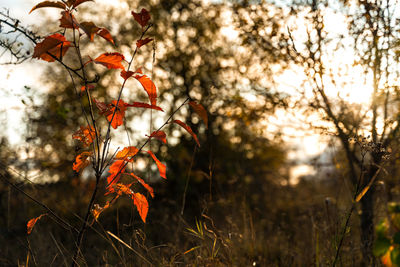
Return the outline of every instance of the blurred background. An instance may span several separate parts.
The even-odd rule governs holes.
[[[390,226],[388,203],[395,203],[399,196],[398,175],[398,157],[400,126],[398,74],[399,34],[397,1],[363,0],[226,1],[191,0],[115,1],[95,0],[79,5],[76,17],[78,21],[93,21],[96,25],[109,29],[115,41],[115,46],[98,37],[92,43],[84,36],[81,44],[84,56],[95,57],[101,53],[117,51],[129,58],[141,33],[140,27],[132,18],[131,11],[149,10],[153,26],[148,33],[155,44],[142,47],[135,59],[133,69],[141,68],[157,85],[159,105],[165,110],[164,114],[138,109],[127,109],[124,126],[113,132],[112,149],[132,145],[140,147],[151,130],[158,128],[189,95],[204,106],[208,113],[208,127],[185,105],[174,118],[187,122],[199,138],[201,148],[176,125],[166,127],[168,144],[152,141],[148,146],[167,167],[167,180],[159,180],[156,166],[146,157],[137,157],[135,173],[146,180],[155,190],[155,198],[151,199],[147,224],[142,222],[131,200],[122,198],[109,209],[105,210],[87,231],[82,248],[85,265],[90,266],[322,266],[335,264],[342,266],[381,265],[381,257],[398,249],[396,242],[391,241],[398,229]],[[60,266],[70,264],[74,248],[74,235],[46,216],[39,221],[30,235],[25,234],[27,221],[47,211],[24,195],[22,191],[49,207],[74,226],[79,227],[95,184],[91,167],[77,175],[71,167],[82,148],[71,136],[85,121],[68,74],[61,65],[32,59],[34,45],[10,25],[26,27],[32,35],[42,37],[59,31],[60,10],[51,8],[28,11],[39,1],[27,0],[10,1],[0,0],[0,123],[3,130],[0,134],[0,265],[5,266]],[[90,76],[100,75],[93,97],[104,102],[116,99],[121,80],[117,71],[88,65]],[[147,101],[138,83],[129,82],[123,93],[124,102]],[[373,229],[383,222],[387,225],[382,236]],[[73,65],[76,60],[70,51],[64,62]],[[107,198],[100,193],[95,202],[103,206]],[[393,257],[391,263],[393,267],[400,258]],[[385,243],[380,251],[380,239]]]

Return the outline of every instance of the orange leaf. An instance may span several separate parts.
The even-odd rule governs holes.
[[[144,75],[135,75],[134,77],[139,81],[147,93],[149,97],[151,105],[156,105],[157,100],[157,96],[156,87],[155,85],[148,76]]]
[[[132,184],[133,183],[126,185],[120,183],[116,183],[111,186],[106,194],[106,195],[111,193],[115,193],[120,196],[121,196],[124,194],[126,194],[132,197],[132,196],[134,193],[130,188]]]
[[[135,72],[122,70],[120,74],[121,77],[125,80],[129,79],[134,73]]]
[[[200,104],[199,104],[194,101],[190,101],[189,104],[197,114],[201,117],[203,121],[206,125],[207,129],[208,127],[208,117],[207,112],[204,107]]]
[[[132,107],[145,108],[152,109],[156,110],[163,111],[161,107],[155,105],[151,105],[146,103],[136,102],[131,103],[133,104],[126,104],[127,107]]]
[[[92,40],[93,42],[94,36],[100,29],[100,28],[96,26],[93,22],[83,22],[79,24],[79,26],[89,37],[91,42]]]
[[[111,174],[107,177],[107,186],[111,191],[110,187],[114,184],[118,182],[122,173],[124,172],[126,167],[125,162],[126,161],[121,160],[117,160],[111,165],[108,172]]]
[[[71,28],[78,29],[79,27],[78,28],[79,23],[76,21],[74,16],[68,11],[63,11],[61,12],[62,16],[59,20],[60,20],[60,24],[59,26],[63,28]]]
[[[153,199],[154,197],[154,191],[152,187],[147,184],[144,180],[132,173],[129,173],[129,175],[130,175],[136,179],[150,194]]]
[[[65,9],[66,8],[65,4],[59,1],[55,2],[49,1],[44,1],[36,5],[30,10],[29,14],[33,11],[39,8],[50,7]]]
[[[122,54],[115,52],[113,53],[105,53],[94,59],[94,62],[105,66],[109,69],[116,69],[120,68],[120,69],[124,70],[124,66],[120,63],[125,59],[124,56]]]
[[[90,163],[90,159],[88,159],[92,152],[83,152],[77,156],[74,163],[73,164],[73,170],[77,172],[81,172],[79,171],[87,167]]]
[[[111,126],[115,129],[119,126],[123,124],[123,120],[124,118],[126,107],[124,102],[120,99],[117,108],[117,100],[113,100],[112,102],[112,106],[110,110],[110,114],[106,117],[109,122],[111,121]],[[116,108],[115,114],[113,114]],[[112,118],[112,122],[111,120]]]
[[[161,177],[165,179],[167,179],[166,176],[166,166],[158,160],[152,151],[147,151],[151,156],[156,163],[157,166]]]
[[[138,40],[136,44],[137,46],[137,48],[139,48],[144,45],[145,45],[153,40],[152,38],[147,38],[139,40]]]
[[[101,30],[96,34],[98,35],[106,40],[110,42],[114,45],[115,45],[114,41],[110,33],[107,29],[103,28],[101,28]]]
[[[33,58],[39,58],[46,61],[50,62],[54,62],[55,58],[59,59],[63,56],[64,56],[71,44],[70,42],[66,40],[64,36],[58,33],[54,34],[46,37],[43,41],[37,44],[34,49]]]
[[[95,136],[95,131],[93,126],[89,126],[85,127],[81,126],[79,130],[72,135],[73,139],[75,139],[80,140],[83,144],[84,147],[88,147],[94,140],[96,135]]]
[[[91,211],[95,220],[97,221],[98,218],[101,213],[110,206],[110,204],[108,201],[104,207],[99,206],[101,205],[95,204],[94,204],[92,209]]]
[[[132,197],[134,201],[134,205],[136,206],[140,216],[144,223],[146,222],[146,219],[149,207],[148,202],[145,196],[139,193],[134,193],[134,194]]]
[[[139,150],[136,147],[132,146],[128,146],[130,147],[126,147],[121,151],[120,151],[116,154],[115,159],[121,160],[125,160],[125,159],[133,157],[137,154]]]
[[[143,8],[140,13],[135,13],[133,10],[131,13],[136,21],[143,27],[141,28],[145,27],[150,19],[150,15],[148,11],[147,10]]]
[[[166,144],[167,144],[166,135],[164,131],[154,131],[150,136],[146,135],[147,137],[152,138],[154,137],[155,138]]]
[[[199,142],[196,134],[192,131],[191,127],[186,124],[183,122],[179,120],[173,120],[172,122],[177,124],[184,128],[186,131],[190,133],[195,140],[198,146],[200,147],[200,143]]]
[[[28,221],[27,226],[27,233],[28,235],[32,232],[33,228],[38,220],[42,218],[44,216],[48,214],[43,214],[39,216]]]

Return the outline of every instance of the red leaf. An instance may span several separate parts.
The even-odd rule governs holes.
[[[125,162],[126,161],[121,160],[117,160],[111,165],[108,172],[111,174],[107,177],[107,187],[110,191],[111,190],[110,187],[114,184],[118,182],[122,173],[124,172],[126,167]]]
[[[124,56],[122,54],[115,52],[113,53],[105,53],[94,59],[94,62],[105,66],[109,69],[116,69],[120,68],[120,69],[124,70],[124,66],[120,63],[125,59]]]
[[[196,134],[192,131],[191,127],[186,124],[183,122],[179,120],[173,120],[173,123],[175,123],[179,125],[185,129],[186,131],[190,133],[195,140],[198,146],[200,147],[200,143],[199,142]]]
[[[85,2],[90,1],[94,1],[92,0],[75,0],[73,4],[73,8],[75,8],[79,5]]]
[[[63,56],[64,56],[71,44],[70,42],[66,40],[64,36],[58,33],[54,34],[46,37],[43,41],[37,44],[34,49],[33,58],[39,58],[46,61],[50,62],[54,62],[55,58],[59,59]],[[50,56],[53,55],[54,57]]]
[[[74,163],[73,164],[73,170],[77,172],[79,172],[83,169],[87,167],[90,163],[90,159],[88,159],[92,152],[83,152],[77,156]]]
[[[94,140],[96,135],[95,134],[95,130],[93,126],[89,126],[85,127],[81,126],[79,130],[72,135],[73,139],[75,139],[80,140],[83,144],[84,147],[88,147]]]
[[[150,15],[148,11],[147,10],[143,8],[140,13],[135,13],[133,10],[131,13],[136,21],[143,27],[141,28],[145,27],[150,19]]]
[[[121,77],[125,80],[129,79],[134,73],[135,72],[122,70],[120,74]]]
[[[155,85],[148,76],[144,75],[135,75],[134,77],[139,81],[147,93],[149,97],[151,105],[156,105],[157,100],[157,96],[156,87]]]
[[[29,14],[36,9],[41,8],[48,7],[52,7],[57,8],[64,9],[66,8],[65,4],[59,1],[55,2],[49,1],[44,1],[36,5],[30,10]]]
[[[74,16],[68,11],[63,11],[61,12],[62,16],[60,19],[60,24],[59,26],[63,28],[71,28],[78,29],[79,27],[78,28],[79,23],[76,21]]]
[[[150,136],[146,135],[147,136],[150,138],[154,138],[153,137],[159,140],[165,144],[167,144],[166,135],[164,131],[154,131]]]
[[[101,28],[101,30],[96,34],[98,35],[106,40],[110,42],[114,45],[115,45],[114,41],[110,33],[107,29],[103,28]]]
[[[157,166],[159,170],[160,176],[165,179],[167,179],[166,176],[166,166],[158,160],[152,151],[147,151],[151,156],[156,163]]]
[[[106,117],[109,122],[111,121],[111,126],[115,129],[119,126],[123,124],[123,121],[125,113],[126,107],[124,102],[120,99],[117,107],[117,100],[113,100],[112,103],[112,107],[110,110],[110,114]],[[114,110],[116,109],[117,108],[117,109],[114,114]],[[111,120],[112,118],[112,122]]]
[[[147,184],[144,180],[132,173],[129,173],[129,175],[130,175],[136,179],[150,194],[153,199],[154,197],[154,191],[152,187]]]
[[[93,22],[83,22],[79,24],[79,26],[89,37],[91,42],[92,40],[93,42],[94,36],[100,29],[100,28],[96,26]]]
[[[140,216],[144,223],[146,222],[146,219],[149,207],[148,202],[145,196],[139,193],[134,193],[134,195],[132,196],[134,203],[135,207],[136,206]]]
[[[155,105],[151,105],[146,103],[136,102],[131,103],[133,104],[126,104],[127,107],[132,107],[145,108],[152,109],[156,110],[163,111],[161,107]]]
[[[28,235],[32,232],[33,228],[38,220],[42,218],[44,216],[48,214],[43,214],[39,216],[28,221],[27,226],[27,233]]]
[[[208,117],[207,112],[204,107],[200,104],[199,104],[194,101],[190,101],[189,104],[197,114],[201,117],[207,128],[208,128]]]
[[[99,110],[101,115],[108,116],[108,115],[113,113],[110,110],[110,106],[112,105],[108,105],[102,102],[98,101],[95,99],[92,100],[96,103],[95,104]]]
[[[138,40],[136,44],[137,46],[137,48],[139,48],[144,45],[145,45],[153,40],[152,38],[147,38],[139,40]]]
[[[132,197],[132,196],[134,193],[130,188],[132,184],[133,183],[126,185],[119,183],[115,183],[117,184],[112,185],[112,187],[109,187],[109,189],[107,193],[105,194],[107,195],[111,193],[115,193],[119,196],[121,196],[124,194],[126,194]]]
[[[132,146],[128,146],[130,147],[126,147],[121,151],[120,151],[116,154],[115,159],[122,160],[123,160],[134,157],[139,151],[136,147]]]

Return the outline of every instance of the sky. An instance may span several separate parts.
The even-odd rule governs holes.
[[[42,93],[46,93],[46,88],[40,84],[41,66],[48,63],[35,60],[29,60],[21,65],[0,65],[0,102],[1,110],[5,112],[0,116],[0,120],[6,120],[7,126],[6,134],[9,138],[11,145],[18,146],[22,141],[18,131],[22,124],[22,120],[25,111],[25,107],[21,100],[24,92],[24,86],[30,86]],[[318,155],[327,148],[328,139],[332,137],[321,136],[311,131],[298,131],[299,118],[294,115],[281,110],[276,113],[275,116],[270,117],[265,127],[272,131],[284,128],[284,140],[293,148],[288,154],[289,159],[293,161],[298,162],[297,166],[292,167],[291,173],[293,180],[296,180],[300,175],[312,174],[316,171],[308,164],[307,160]],[[33,25],[38,24],[46,18],[42,14],[51,14],[49,16],[59,16],[59,9],[46,9],[46,13],[44,13],[38,10],[29,14],[29,10],[40,1],[32,0],[0,0],[0,8],[5,8],[9,9],[12,16],[21,20],[24,25]],[[368,102],[369,91],[370,89],[363,87],[364,81],[360,80],[361,74],[361,70],[352,70],[352,84],[339,92],[333,90],[327,91],[331,96],[335,96],[339,93],[350,101],[359,102]],[[277,78],[281,90],[291,93],[290,90],[298,87],[301,79],[294,70],[289,70],[281,76]],[[345,22],[342,18],[332,13],[326,13],[327,20],[326,27],[332,31],[341,31],[341,27],[346,27]],[[340,56],[331,59],[333,66],[343,64],[351,64],[352,60],[352,54],[347,51],[343,50]],[[222,30],[221,34],[234,38],[236,34],[231,28],[227,27]],[[96,0],[96,4],[108,5],[112,4],[115,5],[119,1]],[[302,31],[306,25],[297,20],[291,22],[297,26],[299,31]],[[297,35],[294,31],[292,36],[295,36],[295,45],[297,40],[301,43],[301,35]],[[287,25],[291,28],[296,28],[291,25]],[[249,100],[252,101],[252,96],[249,96]],[[229,17],[228,13],[225,17]]]

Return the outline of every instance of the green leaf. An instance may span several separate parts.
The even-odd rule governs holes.
[[[373,254],[377,257],[379,257],[383,255],[387,252],[391,245],[391,243],[389,239],[384,237],[379,237],[375,242],[373,250]]]

